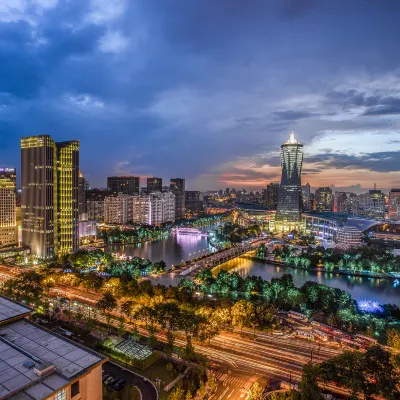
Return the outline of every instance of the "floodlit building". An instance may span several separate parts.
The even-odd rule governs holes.
[[[4,297],[0,296],[0,347],[1,359],[0,382],[0,399],[17,400],[102,400],[102,366],[108,358],[29,321],[29,317],[33,310]]]
[[[281,157],[282,175],[277,208],[275,224],[275,230],[283,232],[287,232],[293,230],[300,230],[301,220],[301,213],[303,208],[301,178],[301,174],[303,158],[303,145],[296,140],[292,132],[288,141],[281,146]]]
[[[18,244],[17,224],[16,217],[16,168],[0,168],[0,248],[5,248],[15,246]]]
[[[175,198],[175,218],[183,218],[185,214],[185,179],[179,178],[171,178],[170,185],[170,191],[174,194]]]
[[[55,143],[51,137],[47,135],[26,137],[21,139],[21,180],[22,190],[21,223],[23,245],[30,247],[33,255],[44,258],[75,252],[78,248],[79,180],[79,141],[72,141]]]
[[[132,209],[133,196],[122,194],[117,195],[119,196],[110,196],[105,198],[104,203],[104,222],[110,224],[120,224],[122,225],[132,221],[133,218]]]
[[[107,187],[110,192],[116,194],[127,194],[132,195],[139,194],[140,177],[136,176],[113,176],[107,178]]]
[[[356,227],[354,226],[342,226],[344,227],[339,227],[337,228],[336,237],[336,244],[342,247],[354,247],[359,246],[362,242],[362,231]]]
[[[392,189],[389,193],[389,219],[395,220],[399,220],[400,218],[400,189]]]

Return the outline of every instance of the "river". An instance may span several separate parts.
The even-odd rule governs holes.
[[[296,286],[301,286],[307,281],[314,281],[344,290],[350,293],[353,298],[357,300],[369,299],[384,304],[388,303],[400,305],[400,285],[395,287],[393,280],[358,277],[328,273],[309,271],[287,267],[280,267],[240,257],[218,267],[231,271],[236,271],[244,278],[248,275],[260,276],[266,280],[281,276],[285,273],[293,274],[293,279]],[[164,260],[169,268],[193,257],[194,254],[198,255],[212,250],[206,237],[170,234],[168,238],[158,241],[148,242],[134,246],[125,246],[117,245],[109,246],[106,251],[147,258],[154,262]],[[181,279],[172,273],[168,273],[161,276],[151,277],[153,284],[177,285]]]

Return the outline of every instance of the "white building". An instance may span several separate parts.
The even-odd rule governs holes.
[[[358,195],[358,205],[357,214],[363,216],[370,218],[385,218],[385,195],[379,190],[374,189],[365,194]]]
[[[154,192],[147,195],[134,196],[132,200],[132,221],[138,224],[159,225],[165,222],[173,222],[175,219],[175,196],[170,192]]]
[[[133,196],[122,194],[117,195],[119,196],[106,197],[104,201],[104,222],[110,224],[126,224],[133,220],[132,210]]]

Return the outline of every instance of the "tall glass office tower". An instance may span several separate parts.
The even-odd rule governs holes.
[[[281,146],[281,156],[282,176],[278,199],[278,204],[275,222],[275,230],[285,232],[293,230],[299,230],[301,221],[301,214],[303,206],[302,201],[301,173],[303,158],[303,145],[296,140],[292,131],[288,141]]]
[[[21,175],[22,197],[21,213],[22,233],[22,243],[30,248],[33,255],[43,258],[47,258],[72,252],[78,250],[78,210],[79,145],[79,141],[75,141],[55,143],[51,137],[46,135],[21,138]]]

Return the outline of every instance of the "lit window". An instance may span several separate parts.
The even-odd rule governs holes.
[[[56,400],[66,400],[67,398],[66,393],[66,389],[63,389],[63,390],[57,393],[56,392],[55,399]]]

